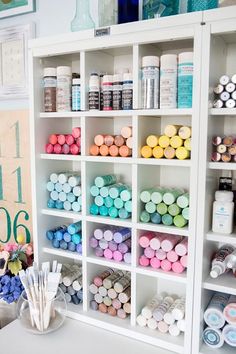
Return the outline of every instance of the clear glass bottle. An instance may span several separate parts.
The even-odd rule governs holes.
[[[71,32],[83,30],[90,29],[95,27],[95,24],[91,17],[90,12],[89,0],[76,0],[76,11],[75,16],[72,21],[71,24]]]
[[[99,16],[99,27],[101,27],[113,25],[117,24],[118,18],[118,1],[116,0],[99,0],[98,8]]]

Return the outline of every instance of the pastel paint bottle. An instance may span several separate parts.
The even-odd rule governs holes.
[[[185,298],[181,298],[176,304],[173,310],[172,311],[173,316],[176,321],[184,319],[185,315]]]
[[[177,136],[173,136],[170,140],[170,144],[172,148],[173,147],[175,149],[176,149],[182,146],[184,142],[182,138],[180,136],[176,135]]]
[[[160,249],[161,245],[161,242],[164,240],[165,236],[164,234],[158,233],[157,235],[150,240],[150,247],[155,251],[159,249]]]
[[[177,255],[181,257],[187,254],[188,252],[188,239],[186,238],[185,237],[182,241],[175,246],[175,251]]]
[[[231,254],[234,250],[234,247],[230,246],[232,245],[223,245],[217,252],[212,262],[212,266],[211,270],[210,275],[212,278],[216,278],[227,271],[228,268],[227,267],[226,260],[227,256]]]
[[[231,295],[227,304],[225,308],[224,309],[223,313],[225,318],[228,323],[232,325],[236,325],[236,295]]]
[[[180,273],[184,272],[185,268],[184,267],[181,263],[182,262],[177,261],[173,263],[172,263],[171,267],[173,272],[178,274],[182,274]]]
[[[177,198],[177,205],[181,208],[183,209],[189,206],[189,193],[185,193],[181,195]]]
[[[171,270],[172,266],[171,262],[169,260],[165,259],[166,260],[162,260],[161,263],[161,269],[166,272],[169,272]]]
[[[171,262],[173,263],[174,262],[178,261],[179,257],[175,251],[172,250],[168,252],[167,255],[167,259]]]
[[[95,255],[98,257],[103,257],[104,255],[104,250],[98,246],[95,250]]]
[[[150,222],[151,218],[150,214],[144,210],[144,211],[141,212],[140,217],[140,221],[144,223],[146,223]]]
[[[130,286],[131,278],[130,274],[129,273],[123,277],[116,282],[114,286],[114,289],[118,294],[121,293]]]
[[[160,304],[162,300],[162,297],[160,296],[154,296],[146,305],[142,310],[141,312],[142,316],[146,319],[148,319],[152,318],[153,312]]]
[[[123,242],[131,237],[131,230],[128,228],[124,228],[114,233],[114,237],[113,238],[116,243],[120,243]]]
[[[229,294],[221,293],[215,293],[210,301],[206,310],[204,313],[204,319],[207,325],[212,328],[217,329],[219,329],[223,327],[225,323],[225,319],[223,313],[224,310],[229,300],[230,296]]]
[[[164,315],[168,310],[170,306],[171,306],[174,301],[172,297],[166,296],[164,299],[160,304],[153,312],[153,316],[156,321],[158,321],[158,322],[163,320]]]
[[[168,330],[170,335],[176,337],[180,335],[180,331],[176,324],[171,324],[173,325],[170,325]]]
[[[156,212],[156,213],[151,214],[151,222],[155,224],[161,224],[162,220],[162,218],[160,214]]]
[[[157,326],[158,330],[162,333],[166,333],[170,330],[169,329],[168,323],[167,325],[164,321],[160,321]]]
[[[174,218],[174,225],[178,228],[182,228],[188,224],[188,220],[187,220],[181,215],[176,215]]]
[[[216,329],[208,327],[204,330],[202,338],[204,342],[210,347],[215,349],[220,348],[224,345],[224,337],[222,333],[219,329]]]
[[[137,316],[136,320],[138,325],[141,327],[146,327],[147,325],[147,319],[143,316],[140,314],[141,315]]]
[[[113,240],[112,240],[108,242],[108,246],[111,251],[113,252],[117,250],[118,248],[118,244]]]
[[[123,254],[117,250],[118,251],[114,251],[113,254],[113,259],[118,262],[121,262],[123,259]]]
[[[173,304],[169,307],[168,311],[164,314],[163,318],[166,324],[170,325],[175,323],[175,319],[172,312],[177,304],[180,300],[181,299],[176,299],[178,300],[175,300]]]
[[[177,324],[178,329],[182,332],[185,332],[186,330],[186,323],[185,319],[181,319],[183,320],[178,320],[176,324]]]
[[[141,266],[148,267],[150,263],[150,261],[146,256],[142,255],[139,259],[139,263]]]
[[[180,262],[183,267],[186,268],[187,268],[188,264],[188,255],[184,255],[186,256],[182,256],[180,259]]]
[[[168,252],[172,250],[176,245],[176,244],[180,242],[182,238],[181,236],[169,235],[167,234],[165,238],[161,243],[161,248],[166,252]]]
[[[103,280],[109,276],[110,275],[114,273],[115,272],[111,269],[109,268],[107,269],[103,272],[99,274],[100,275],[94,277],[93,282],[97,287],[99,287],[103,285]]]
[[[104,250],[104,257],[107,259],[112,259],[113,257],[113,252],[108,248]]]
[[[116,299],[118,295],[116,291],[112,288],[108,289],[108,295],[112,300]]]
[[[123,242],[118,245],[118,250],[123,254],[127,253],[131,248],[131,239],[127,239],[127,240]]]
[[[151,267],[155,269],[159,269],[161,266],[161,262],[158,258],[154,257],[150,259],[150,263]]]
[[[132,257],[131,252],[126,252],[128,253],[125,253],[123,257],[124,257],[124,262],[128,264],[131,264],[132,262]]]
[[[228,324],[223,328],[222,335],[223,333],[223,337],[226,343],[232,347],[236,347],[236,327],[232,325]]]
[[[162,223],[167,226],[171,226],[173,223],[173,217],[169,214],[164,214],[166,215],[162,215]]]
[[[182,195],[184,193],[183,190],[178,189],[174,189],[172,190],[171,190],[167,192],[163,195],[163,200],[166,205],[169,205],[174,204],[178,197]]]
[[[155,253],[155,251],[150,247],[148,247],[144,249],[144,255],[148,258],[150,259],[154,257]]]
[[[152,330],[156,330],[158,325],[158,323],[154,318],[150,318],[152,319],[147,320],[147,324],[148,328]]]
[[[156,251],[156,258],[157,258],[162,261],[163,260],[167,258],[167,252],[166,252],[162,249],[160,249]]]

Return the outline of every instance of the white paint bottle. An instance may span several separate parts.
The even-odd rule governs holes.
[[[215,196],[215,201],[213,204],[213,210],[212,229],[214,233],[229,234],[231,234],[233,230],[233,224],[234,206],[233,199],[234,197],[233,192],[229,191],[216,191]]]
[[[167,54],[169,55],[165,55],[161,56],[161,60],[160,81],[160,108],[163,109],[173,109],[177,108],[177,55],[173,54]]]

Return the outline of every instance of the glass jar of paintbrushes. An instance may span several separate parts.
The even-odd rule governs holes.
[[[64,293],[60,288],[59,285],[61,277],[61,264],[54,261],[51,269],[49,261],[42,264],[42,270],[39,270],[36,264],[24,271],[20,271],[19,275],[25,290],[22,293],[17,304],[17,316],[24,328],[28,331],[35,334],[44,334],[52,332],[61,327],[65,319],[67,309],[67,305]]]

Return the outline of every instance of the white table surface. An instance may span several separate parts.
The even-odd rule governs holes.
[[[175,354],[167,350],[162,349],[110,332],[104,330],[81,322],[70,319],[66,319],[64,325],[56,332],[46,335],[33,335],[26,332],[18,320],[13,322],[1,330],[0,331],[0,353],[4,354],[80,354],[150,354]]]

